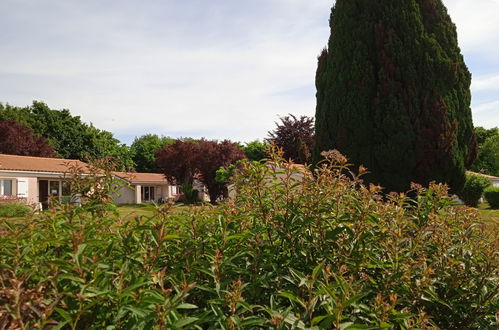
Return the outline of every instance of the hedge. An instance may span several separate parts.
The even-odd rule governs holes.
[[[494,209],[499,209],[499,187],[488,187],[484,192],[484,196],[490,207]]]

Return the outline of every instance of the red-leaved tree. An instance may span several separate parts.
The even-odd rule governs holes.
[[[176,140],[173,144],[164,147],[156,152],[156,161],[158,166],[169,180],[178,184],[185,184],[192,185],[195,176],[207,187],[211,202],[215,203],[218,198],[224,196],[226,192],[225,184],[215,181],[216,172],[222,165],[226,167],[239,160],[245,158],[245,154],[236,143],[226,140],[221,142],[215,141],[202,140],[198,141],[190,141]]]
[[[156,162],[158,166],[170,182],[183,185],[184,184],[192,185],[197,169],[197,159],[200,152],[199,143],[192,141],[186,141],[178,139],[172,144],[159,149],[156,153]]]
[[[200,152],[197,163],[198,172],[201,174],[200,179],[207,187],[211,202],[214,204],[219,197],[226,197],[227,193],[226,184],[216,181],[216,171],[221,167],[226,167],[246,157],[245,153],[239,146],[239,145],[228,140],[225,140],[221,142],[201,140],[200,145]]]
[[[314,119],[310,117],[304,116],[297,117],[291,114],[280,118],[281,123],[276,123],[276,128],[272,131],[268,132],[269,136],[266,142],[273,143],[284,150],[284,158],[291,159],[295,162],[300,164],[311,163],[311,155],[314,145],[315,128],[314,127]]]
[[[55,157],[56,155],[53,149],[44,137],[39,137],[35,136],[32,130],[13,120],[0,121],[0,153],[7,154],[27,156],[48,157]]]

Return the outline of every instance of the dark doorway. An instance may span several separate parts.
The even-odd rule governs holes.
[[[39,202],[43,203],[42,204],[42,208],[47,210],[48,206],[48,180],[39,180],[38,185],[39,183]]]

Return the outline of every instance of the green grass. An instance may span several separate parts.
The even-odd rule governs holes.
[[[153,205],[144,203],[142,204],[124,205],[118,206],[118,211],[121,218],[130,219],[137,217],[145,216],[149,217],[155,215],[155,209]],[[201,206],[192,206],[179,204],[173,206],[173,213],[179,213],[192,212],[193,208],[198,208]],[[19,223],[27,220],[32,217],[29,215],[25,217],[0,217],[0,223],[4,220],[10,223]]]
[[[483,203],[479,205],[479,209],[482,216],[485,221],[494,222],[498,225],[499,225],[499,209],[491,209],[487,203]]]
[[[121,218],[133,218],[143,216],[147,216],[149,217],[155,215],[155,208],[152,204],[141,203],[143,204],[122,205],[118,207],[118,211]],[[177,204],[172,207],[172,212],[176,214],[183,213],[191,212],[195,209],[203,207],[199,205],[189,205]]]
[[[499,248],[499,209],[491,209],[487,203],[481,203],[478,208],[482,217],[484,221],[485,227],[492,237],[495,242],[496,247]]]
[[[118,207],[118,210],[120,217],[131,217],[129,218],[144,216],[152,216],[154,213],[154,208],[152,205],[144,204],[135,204],[133,205],[123,205]]]

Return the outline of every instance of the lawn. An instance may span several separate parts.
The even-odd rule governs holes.
[[[119,215],[124,218],[131,218],[143,216],[153,216],[156,211],[154,205],[148,204],[142,203],[144,204],[123,205],[119,206],[118,209]],[[175,214],[190,212],[193,212],[193,210],[204,206],[194,205],[189,205],[177,204],[172,207],[172,212]],[[205,205],[205,207],[210,207],[209,205]]]
[[[483,203],[479,205],[479,210],[482,217],[484,221],[487,231],[491,233],[491,234],[495,240],[495,244],[499,249],[499,209],[490,209],[488,203]]]
[[[123,205],[118,207],[118,210],[120,217],[125,218],[132,219],[136,217],[145,216],[153,216],[155,213],[155,209],[154,205],[142,203],[144,204]],[[172,211],[173,213],[177,213],[192,212],[193,208],[198,208],[201,206],[191,206],[178,204],[173,206]],[[28,220],[31,216],[26,217],[9,217],[11,218],[4,217],[0,217],[0,223],[5,220],[11,223],[17,223],[22,222]]]
[[[490,222],[495,222],[496,225],[499,225],[499,209],[490,209],[489,205],[487,203],[483,203],[479,205],[479,209],[482,216],[485,221]]]

